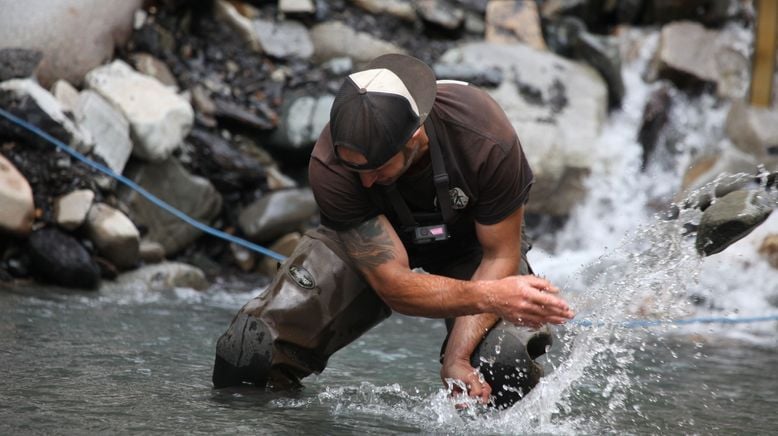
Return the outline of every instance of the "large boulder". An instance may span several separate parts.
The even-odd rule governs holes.
[[[162,163],[149,163],[129,166],[125,174],[147,191],[198,221],[208,224],[220,213],[222,202],[221,196],[207,179],[189,174],[177,160],[172,158]],[[184,222],[151,202],[134,190],[123,188],[119,192],[124,203],[128,205],[130,215],[134,222],[148,229],[144,237],[149,240],[158,242],[164,247],[166,257],[175,254],[194,241],[201,235],[201,231]]]
[[[0,206],[0,230],[22,236],[28,235],[31,231],[34,218],[34,209],[33,192],[28,182],[10,161],[0,154]]]
[[[664,78],[670,80],[679,87],[696,93],[707,87],[714,88],[719,96],[731,98],[741,98],[746,94],[750,67],[748,59],[738,48],[739,35],[733,32],[709,30],[698,23],[690,22],[674,22],[663,27],[658,48],[647,74],[648,79]]]
[[[61,0],[53,2],[48,0],[29,0],[21,2],[4,1],[1,7],[0,20],[0,48],[23,48],[41,51],[43,59],[37,73],[38,80],[47,87],[61,78],[78,85],[88,71],[110,59],[113,55],[115,47],[121,45],[130,36],[135,11],[143,4],[142,0],[107,1],[103,0]]]
[[[504,109],[517,132],[536,178],[527,211],[561,217],[568,215],[574,206],[585,197],[586,189],[583,182],[590,172],[596,158],[596,143],[607,114],[608,96],[607,87],[599,74],[589,66],[573,62],[551,53],[537,50],[521,44],[503,45],[479,42],[465,44],[444,54],[441,63],[470,65],[500,68],[506,76],[499,87],[489,92]]]
[[[726,133],[735,145],[741,150],[759,159],[766,159],[768,155],[778,155],[778,111],[773,108],[761,108],[749,106],[741,100],[735,100],[732,105],[726,121]]]
[[[139,73],[122,61],[118,60],[112,63],[90,71],[86,77],[87,84],[120,110],[129,122],[134,145],[133,154],[142,159],[154,162],[164,161],[177,149],[192,127],[194,119],[194,112],[189,102],[154,78]]]

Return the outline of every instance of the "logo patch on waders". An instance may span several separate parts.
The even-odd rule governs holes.
[[[314,279],[312,275],[309,271],[304,268],[300,266],[295,266],[293,265],[288,268],[288,273],[291,278],[299,285],[303,288],[308,289],[312,289],[315,287],[315,283]]]

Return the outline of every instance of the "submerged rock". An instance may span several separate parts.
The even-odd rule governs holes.
[[[189,264],[177,262],[165,262],[157,264],[144,266],[132,271],[121,274],[113,281],[104,281],[100,288],[100,292],[109,292],[113,291],[124,292],[128,290],[134,290],[156,292],[179,288],[191,288],[199,291],[207,288],[209,284],[202,270]]]

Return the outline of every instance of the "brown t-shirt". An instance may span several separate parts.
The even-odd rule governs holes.
[[[449,179],[449,191],[455,191],[457,199],[451,204],[457,214],[456,224],[449,225],[452,239],[458,239],[457,246],[476,244],[473,220],[486,225],[497,223],[526,203],[533,180],[533,175],[524,155],[517,135],[502,109],[487,93],[476,87],[458,83],[440,82],[438,86],[437,96],[429,117],[435,132],[430,137],[441,149]],[[328,125],[326,126],[314,147],[309,165],[309,181],[320,210],[322,223],[336,230],[348,229],[380,214],[385,214],[400,235],[401,224],[390,202],[382,192],[382,187],[367,189],[361,185],[358,174],[339,164],[335,155]],[[437,205],[431,165],[424,170],[402,176],[395,184],[412,212],[436,212]],[[452,244],[434,243],[428,248],[437,251],[450,250]],[[410,255],[415,251],[405,243]]]

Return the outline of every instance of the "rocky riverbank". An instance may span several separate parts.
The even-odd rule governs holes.
[[[127,1],[71,0],[56,4],[35,0],[9,7],[0,19],[0,108],[32,124],[200,222],[288,255],[304,230],[317,224],[317,209],[305,180],[305,167],[312,144],[327,121],[329,108],[343,76],[379,54],[405,51],[431,64],[439,78],[465,80],[485,87],[505,109],[517,129],[537,179],[528,209],[528,222],[563,222],[587,192],[586,178],[596,163],[592,147],[628,91],[621,74],[622,63],[652,49],[642,80],[657,85],[644,110],[643,125],[638,134],[645,168],[670,155],[684,139],[669,114],[675,100],[708,97],[729,108],[722,143],[707,144],[690,164],[674,209],[694,208],[705,210],[699,222],[689,223],[701,254],[715,254],[763,222],[775,207],[778,160],[778,110],[747,105],[754,8],[741,0],[697,0],[682,2],[659,0],[584,1],[432,0]],[[132,278],[148,285],[204,287],[216,279],[232,273],[263,281],[273,272],[276,263],[238,245],[209,236],[145,199],[143,195],[0,117],[0,284],[32,280],[91,290]],[[775,260],[776,242],[764,241],[764,255]],[[704,192],[694,191],[716,179],[727,180]],[[724,174],[747,173],[752,177],[721,179]],[[658,33],[655,48],[646,42]]]

